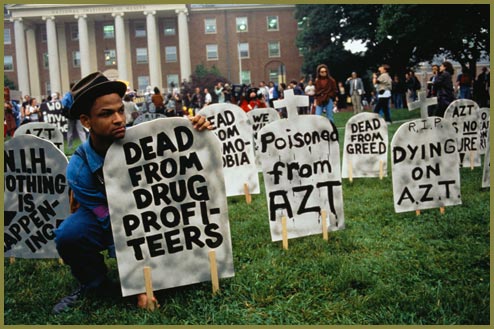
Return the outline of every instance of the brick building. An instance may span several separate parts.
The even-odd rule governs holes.
[[[235,83],[257,83],[261,80],[283,82],[300,76],[303,58],[295,44],[298,26],[294,16],[295,5],[219,5],[153,4],[115,5],[83,5],[18,4],[4,6],[4,74],[18,86],[22,93],[40,97],[55,91],[63,93],[69,89],[69,84],[98,69],[111,78],[127,81],[131,87],[142,91],[148,85],[166,90],[172,82],[176,84],[190,76],[199,64],[209,68],[215,66],[224,77]]]

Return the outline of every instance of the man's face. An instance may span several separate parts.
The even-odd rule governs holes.
[[[97,98],[96,99],[90,111],[90,115],[81,115],[81,123],[91,131],[91,136],[96,139],[96,143],[99,140],[112,141],[123,138],[125,135],[125,125],[126,121],[122,99],[116,92],[112,94],[104,95]]]

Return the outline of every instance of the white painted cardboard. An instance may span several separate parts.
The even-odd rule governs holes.
[[[24,124],[18,127],[15,132],[15,136],[18,136],[28,134],[33,135],[52,142],[59,149],[64,153],[64,138],[62,133],[56,125],[45,122],[32,122],[30,123]]]
[[[265,183],[268,208],[268,216],[272,241],[278,241],[282,239],[282,216],[287,217],[287,231],[289,239],[322,233],[321,210],[326,210],[327,214],[334,213],[329,218],[328,231],[344,229],[343,196],[342,192],[338,135],[336,128],[328,119],[319,116],[307,115],[297,115],[297,105],[308,103],[308,96],[293,96],[293,90],[287,90],[283,101],[275,101],[275,108],[287,107],[288,118],[275,121],[264,127],[258,134],[263,173]]]
[[[69,214],[68,186],[66,180],[66,169],[68,161],[65,155],[51,142],[33,135],[17,135],[4,144],[4,257],[33,258],[59,258],[54,241],[54,231]]]
[[[280,115],[275,109],[271,108],[257,108],[247,112],[248,120],[252,127],[253,133],[254,148],[254,152],[256,160],[256,166],[258,171],[262,171],[262,167],[260,158],[257,136],[259,131],[266,125],[270,123],[280,119]]]
[[[490,109],[488,108],[480,108],[479,111],[479,126],[480,130],[479,134],[480,148],[479,146],[480,154],[485,154],[487,148],[489,143],[489,137],[490,115]]]
[[[487,144],[485,153],[484,158],[483,172],[482,183],[482,188],[490,187],[490,143],[488,142]],[[488,131],[487,136],[489,136],[489,128]],[[490,138],[486,139],[489,140],[489,139]]]
[[[437,208],[461,204],[461,197],[458,147],[456,141],[456,135],[453,127],[449,121],[439,117],[430,117],[426,119],[420,119],[402,124],[395,133],[391,142],[392,173],[394,208],[397,213],[432,208]]]
[[[349,178],[349,166],[351,161],[352,173],[352,177],[379,177],[380,173],[380,164],[381,160],[383,164],[383,176],[387,176],[388,132],[387,125],[384,119],[379,117],[377,113],[362,112],[351,117],[346,124],[343,154],[342,169],[342,178]]]
[[[197,131],[187,118],[167,118],[154,120],[128,129],[124,139],[114,142],[107,153],[104,168],[105,184],[109,203],[110,217],[115,244],[123,296],[145,292],[143,267],[151,266],[153,289],[158,290],[211,280],[208,251],[215,250],[220,278],[232,277],[234,273],[228,211],[222,171],[220,143],[212,131]]]
[[[222,150],[223,170],[225,181],[227,196],[245,195],[244,184],[248,184],[248,189],[251,194],[259,194],[260,190],[258,173],[255,162],[254,147],[252,138],[253,134],[251,125],[249,124],[247,114],[239,107],[233,104],[223,103],[209,105],[200,110],[197,114],[205,116],[215,127],[214,132],[222,144]]]
[[[451,103],[445,111],[444,118],[451,122],[456,131],[458,144],[458,150],[460,157],[460,165],[464,167],[470,167],[471,157],[473,154],[473,167],[481,167],[481,159],[479,151],[480,146],[479,113],[479,108],[476,102],[468,99],[460,99]]]

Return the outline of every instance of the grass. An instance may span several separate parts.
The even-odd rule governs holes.
[[[56,260],[33,260],[17,259],[13,265],[4,260],[4,322],[8,325],[24,324],[133,325],[347,325],[351,324],[370,325],[376,324],[389,325],[411,324],[418,325],[487,325],[490,320],[490,246],[489,191],[480,189],[482,169],[461,169],[462,206],[447,207],[444,216],[436,209],[424,210],[419,217],[412,213],[395,213],[393,206],[391,171],[390,167],[385,179],[354,179],[353,183],[343,179],[344,205],[346,229],[331,234],[328,243],[318,235],[290,240],[289,250],[283,251],[280,242],[271,243],[264,186],[260,195],[253,195],[253,204],[247,205],[241,197],[228,198],[228,202],[232,236],[235,277],[221,280],[219,294],[212,296],[210,282],[174,288],[155,292],[161,306],[155,313],[136,309],[133,298],[88,298],[71,311],[58,316],[51,315],[52,306],[58,299],[71,291],[76,285],[67,266],[60,265]],[[418,113],[393,109],[393,121],[417,118]],[[337,127],[342,128],[352,113],[336,113],[335,118]],[[115,259],[107,259],[110,276],[117,281],[118,275]],[[390,128],[389,140],[400,124],[395,122]],[[343,141],[342,129],[339,140]]]

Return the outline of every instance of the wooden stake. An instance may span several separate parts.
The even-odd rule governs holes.
[[[445,207],[441,207],[439,208],[440,210],[440,214],[443,215],[444,215],[445,211]]]
[[[288,242],[287,225],[287,221],[286,216],[283,216],[282,219],[282,242],[283,248],[284,250],[288,250]]]
[[[212,250],[208,253],[210,265],[211,278],[212,284],[212,289],[213,295],[217,293],[219,290],[219,282],[217,266],[216,259],[215,251],[213,250]]]
[[[62,258],[59,258],[58,261],[60,265],[64,265],[64,262]]]
[[[470,166],[471,170],[474,170],[474,151],[470,151]]]
[[[350,160],[348,160],[348,170],[349,182],[352,183],[353,181],[353,172],[352,161]]]
[[[383,167],[384,167],[383,164],[384,166],[383,160],[380,160],[379,163],[379,176],[380,180],[382,180],[384,176]]]
[[[147,302],[146,309],[152,311],[154,311],[155,307],[153,291],[152,284],[151,273],[151,269],[149,266],[145,266],[143,270],[144,270],[145,289],[146,289]]]
[[[416,210],[416,216],[419,216],[421,212],[419,211],[421,210]]]
[[[252,200],[248,185],[247,183],[244,183],[244,193],[246,198],[246,202],[247,204],[251,204]]]
[[[9,260],[10,264],[16,263],[15,262],[15,257],[11,256]]]
[[[328,237],[327,224],[326,217],[327,215],[326,210],[321,210],[321,217],[322,225],[323,239],[326,241],[328,241]]]

